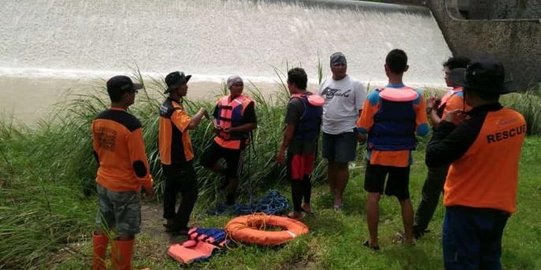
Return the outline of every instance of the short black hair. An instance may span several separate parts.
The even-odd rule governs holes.
[[[448,67],[450,71],[451,70],[457,68],[466,68],[469,63],[470,63],[470,59],[468,57],[462,56],[458,56],[454,57],[449,57],[447,61],[443,63],[444,68],[445,67]]]
[[[287,80],[288,82],[293,84],[298,88],[304,90],[306,90],[307,86],[307,75],[304,69],[303,68],[295,67],[297,68],[293,68],[288,71],[288,76]]]
[[[392,72],[396,74],[400,74],[406,71],[408,58],[406,54],[403,50],[399,49],[392,49],[387,55],[385,61],[386,64],[390,70]]]

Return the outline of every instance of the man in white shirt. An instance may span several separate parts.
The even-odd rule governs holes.
[[[359,81],[352,78],[347,74],[347,61],[345,55],[339,51],[330,55],[330,67],[332,72],[332,76],[324,80],[320,86],[319,93],[325,100],[323,112],[322,128],[323,134],[323,157],[328,160],[328,180],[331,192],[334,196],[334,210],[341,211],[343,204],[343,195],[349,176],[348,163],[355,160],[357,144],[356,129],[356,121],[360,114],[366,95],[366,91],[363,85]]]

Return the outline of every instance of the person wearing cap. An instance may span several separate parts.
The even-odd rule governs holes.
[[[463,93],[463,84],[465,68],[470,61],[469,58],[459,56],[455,57],[450,57],[443,65],[445,83],[453,89],[446,92],[444,96],[438,102],[434,97],[430,97],[427,102],[427,113],[432,123],[433,129],[437,129],[438,125],[448,112],[456,110],[468,111],[471,108],[464,102]],[[413,230],[414,237],[418,239],[428,231],[426,230],[437,206],[443,187],[449,166],[449,163],[440,167],[428,167],[428,172],[422,189],[421,200],[415,214]]]
[[[203,117],[209,118],[207,111],[201,107],[194,116],[190,117],[184,108],[183,104],[184,98],[187,94],[188,86],[187,84],[192,75],[186,75],[182,72],[176,71],[168,74],[165,79],[167,87],[165,93],[169,95],[159,108],[159,154],[164,174],[166,178],[164,193],[163,216],[166,220],[165,226],[166,230],[174,235],[187,233],[188,229],[188,222],[198,196],[198,188],[196,176],[193,165],[193,160],[194,156],[190,137],[189,130],[197,128]],[[179,191],[181,194],[181,201],[176,211],[176,201]]]
[[[91,127],[93,152],[98,165],[96,180],[99,207],[96,219],[97,228],[93,235],[93,256],[92,269],[106,269],[104,260],[111,232],[115,232],[116,236],[112,244],[112,261],[114,269],[131,269],[131,262],[135,235],[140,232],[141,216],[141,188],[151,199],[154,195],[153,184],[145,149],[140,121],[126,110],[133,104],[137,90],[143,87],[139,84],[134,84],[128,76],[114,76],[107,81],[107,90],[111,103],[110,108],[100,113],[93,121]]]
[[[285,119],[286,126],[283,133],[283,139],[277,157],[277,163],[282,164],[286,161],[285,152],[287,148],[287,175],[291,182],[292,192],[293,211],[288,214],[288,218],[301,219],[305,213],[312,213],[310,202],[311,194],[311,174],[313,170],[319,136],[324,101],[321,96],[313,94],[306,90],[307,84],[307,75],[304,69],[300,68],[292,68],[288,72],[287,84],[291,97],[288,103]]]
[[[242,78],[237,75],[232,75],[225,81],[231,94],[221,97],[217,102],[213,114],[213,125],[216,135],[210,145],[202,155],[201,162],[203,166],[216,172],[223,173],[225,178],[225,183],[223,187],[226,193],[226,205],[233,205],[235,202],[241,168],[239,164],[241,161],[241,151],[249,144],[250,132],[257,128],[257,120],[255,110],[255,102],[248,96],[243,94],[244,84]],[[225,168],[217,161],[224,158],[226,164]]]
[[[370,239],[364,242],[365,246],[375,250],[379,250],[378,237],[379,203],[382,194],[396,197],[400,205],[404,230],[403,234],[398,235],[405,244],[413,244],[413,211],[409,191],[409,175],[412,162],[412,155],[411,151],[415,149],[417,143],[416,136],[426,136],[429,132],[426,111],[426,103],[421,92],[405,85],[403,81],[403,75],[409,69],[407,55],[403,50],[394,49],[387,54],[384,67],[389,83],[383,88],[371,92],[366,99],[362,113],[357,123],[358,131],[363,140],[367,140],[367,164],[365,174],[364,188],[368,193],[366,207],[368,229]]]
[[[504,228],[509,216],[516,211],[516,201],[518,178],[518,165],[521,154],[521,149],[526,133],[526,123],[524,117],[518,112],[502,106],[499,102],[500,95],[511,92],[504,87],[504,66],[495,59],[486,58],[472,61],[465,70],[464,94],[465,102],[473,108],[467,113],[457,110],[448,112],[435,131],[432,139],[427,146],[425,163],[430,167],[442,166],[451,163],[444,187],[444,204],[446,208],[443,226],[443,249],[444,265],[446,269],[501,269],[501,240]]]
[[[349,170],[348,163],[355,160],[357,144],[357,140],[355,130],[355,123],[363,107],[363,103],[366,97],[366,91],[361,83],[347,74],[347,61],[345,55],[339,51],[330,55],[330,67],[332,76],[322,81],[318,94],[325,99],[322,121],[322,156],[328,160],[328,181],[331,192],[334,198],[334,210],[341,211],[343,204],[343,196],[349,177]]]

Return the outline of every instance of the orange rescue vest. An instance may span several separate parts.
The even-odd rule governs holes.
[[[219,99],[217,103],[217,109],[218,109],[216,121],[220,131],[214,139],[216,143],[225,148],[232,149],[241,149],[242,145],[247,142],[249,136],[249,132],[237,132],[233,133],[223,131],[226,129],[244,124],[243,121],[244,111],[253,100],[247,96],[241,95],[231,100],[229,96],[225,96]]]

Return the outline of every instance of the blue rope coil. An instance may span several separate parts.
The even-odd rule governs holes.
[[[262,212],[269,215],[279,215],[285,213],[289,209],[289,205],[287,199],[276,190],[270,190],[269,192],[254,203],[245,205],[237,203],[232,205],[219,204],[216,208],[209,211],[209,214],[214,215],[232,215],[237,216],[251,214],[255,213]]]

